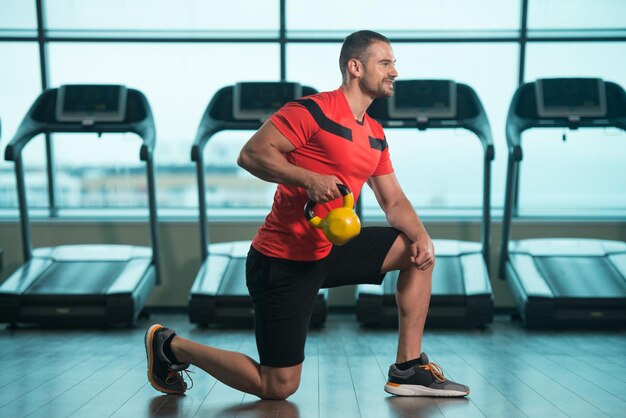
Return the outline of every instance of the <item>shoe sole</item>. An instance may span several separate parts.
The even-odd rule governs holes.
[[[145,346],[147,361],[147,376],[149,381],[153,388],[163,393],[170,394],[182,394],[185,392],[176,391],[162,387],[155,381],[152,375],[152,371],[154,359],[154,353],[152,347],[154,333],[159,329],[164,327],[159,324],[155,324],[150,327],[146,332],[145,337]]]
[[[433,389],[419,385],[406,385],[387,382],[384,389],[388,393],[399,396],[428,397],[461,397],[469,395],[469,391],[465,392],[450,390]]]

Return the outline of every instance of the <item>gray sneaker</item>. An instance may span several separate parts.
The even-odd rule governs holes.
[[[173,335],[176,335],[174,330],[166,328],[159,324],[155,324],[148,329],[145,335],[145,346],[147,358],[148,378],[152,386],[156,389],[164,393],[171,394],[183,394],[187,389],[187,385],[182,376],[182,372],[186,370],[190,365],[186,363],[173,363],[164,353],[163,348],[164,342]]]
[[[445,378],[442,369],[435,363],[431,363],[425,353],[422,353],[420,357],[420,364],[404,371],[397,368],[395,364],[391,366],[388,374],[389,378],[385,386],[385,391],[391,394],[401,396],[421,396],[444,397],[456,397],[467,396],[470,391],[468,387],[454,382]]]

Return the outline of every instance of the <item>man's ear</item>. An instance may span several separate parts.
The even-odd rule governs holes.
[[[354,58],[349,60],[347,64],[348,70],[351,76],[355,78],[356,78],[362,75],[363,67],[363,65],[358,59]]]

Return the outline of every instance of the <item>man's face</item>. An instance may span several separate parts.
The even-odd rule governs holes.
[[[362,90],[367,93],[373,98],[379,98],[393,96],[394,92],[393,80],[398,76],[395,66],[395,58],[391,46],[385,42],[380,41],[374,43],[369,46],[366,62],[363,63],[363,75],[359,80],[359,84]]]

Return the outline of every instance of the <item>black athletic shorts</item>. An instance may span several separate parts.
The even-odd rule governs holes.
[[[385,258],[400,232],[390,227],[367,227],[362,229],[358,236],[343,246],[334,246],[329,255],[325,259],[314,261],[293,261],[265,256],[251,247],[247,259],[246,268],[247,286],[252,299],[255,316],[255,334],[261,365],[273,367],[290,367],[303,362],[306,337],[310,319],[316,297],[320,289],[355,284],[381,284],[384,278],[381,269]]]

